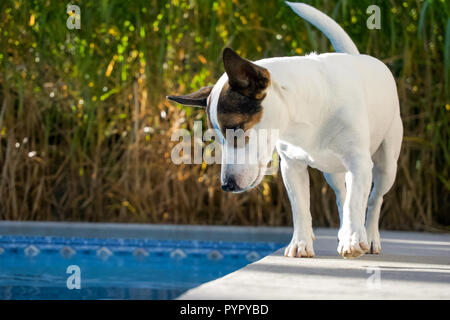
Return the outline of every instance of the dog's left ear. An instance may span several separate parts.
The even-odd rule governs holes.
[[[249,61],[241,57],[234,51],[230,48],[225,48],[223,52],[223,60],[225,72],[227,73],[229,79],[229,83],[232,88],[239,91],[245,95],[257,97],[259,93],[266,89],[270,82],[270,74],[268,70]]]
[[[207,105],[207,99],[213,87],[214,86],[207,86],[209,87],[204,87],[195,92],[191,94],[178,96],[167,96],[166,98],[184,105],[193,106],[206,107]]]

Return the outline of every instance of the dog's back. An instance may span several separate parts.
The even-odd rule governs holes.
[[[268,69],[276,83],[286,88],[291,88],[290,93],[295,97],[285,100],[287,104],[293,102],[291,107],[294,118],[301,122],[316,123],[324,119],[324,112],[333,115],[337,109],[345,108],[349,118],[357,119],[361,126],[368,128],[368,137],[370,141],[370,152],[374,153],[380,145],[394,118],[399,118],[400,112],[395,80],[391,72],[383,62],[369,55],[360,54],[355,44],[344,30],[332,19],[320,11],[306,4],[286,2],[297,14],[311,23],[324,33],[330,40],[337,53],[312,54],[305,56],[270,58],[254,62]],[[307,114],[295,112],[296,105],[300,103],[308,104],[315,107]]]

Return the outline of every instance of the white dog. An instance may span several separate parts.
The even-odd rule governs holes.
[[[281,171],[292,207],[294,230],[292,239],[284,254],[290,257],[314,257],[313,242],[314,238],[310,210],[308,166],[319,169],[335,192],[340,216],[340,223],[338,251],[345,258],[357,257],[367,252],[379,253],[381,248],[378,224],[383,197],[394,183],[403,132],[395,81],[389,69],[376,58],[360,54],[351,39],[337,23],[323,13],[306,4],[286,2],[294,11],[320,29],[329,39],[337,52],[299,57],[287,57],[264,59],[252,63],[228,48],[223,51],[224,74],[214,86],[203,88],[192,94],[184,96],[171,96],[167,98],[183,104],[206,107],[209,123],[222,137],[224,154],[233,153],[237,145],[224,138],[227,129],[259,130],[264,129],[279,129],[278,138],[260,142],[250,136],[244,148],[248,149],[252,144],[264,144],[264,148],[258,149],[257,164],[232,164],[222,161],[221,181],[224,191],[240,192],[250,189],[261,182],[274,149],[278,150],[281,160]]]

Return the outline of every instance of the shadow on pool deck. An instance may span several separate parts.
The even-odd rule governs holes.
[[[336,266],[332,268],[319,264],[305,266],[300,263],[293,265],[287,265],[283,263],[273,263],[268,262],[259,264],[257,263],[247,266],[244,272],[269,272],[275,274],[286,274],[290,273],[294,275],[302,274],[303,275],[317,275],[323,277],[341,277],[356,278],[367,279],[367,269],[375,267],[379,268],[383,280],[416,281],[435,282],[440,283],[444,281],[450,281],[450,267],[440,267],[440,268],[425,266],[423,267],[397,266],[388,265],[384,262],[405,262],[397,257],[391,257],[379,256],[378,259],[367,260],[363,258],[359,259],[358,266],[354,267],[344,266],[340,263],[343,258],[337,257],[320,257],[315,259],[324,261],[324,264],[333,264]],[[282,251],[278,251],[276,255],[281,257]],[[364,261],[371,262],[375,264],[364,263]],[[344,264],[350,264],[346,260]],[[408,263],[417,263],[409,261]]]
[[[178,299],[450,299],[450,234],[437,234],[398,232],[382,232],[382,255],[366,255],[357,259],[343,259],[336,252],[337,242],[336,238],[337,230],[319,229],[316,233],[315,249],[317,258],[307,259],[287,258],[282,255],[284,248],[233,273],[190,290]]]

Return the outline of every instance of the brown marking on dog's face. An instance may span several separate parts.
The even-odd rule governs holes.
[[[225,48],[223,55],[224,67],[229,79],[222,89],[219,96],[217,108],[217,116],[220,128],[224,136],[226,135],[226,130],[230,129],[234,130],[241,129],[245,132],[261,121],[263,111],[262,102],[266,95],[266,90],[270,84],[270,74],[268,70],[249,61],[241,57],[231,49]]]
[[[247,97],[249,96],[244,95],[230,87],[228,83],[223,86],[223,87],[219,97],[217,109],[217,116],[221,131],[225,135],[227,129],[237,130],[241,128],[244,132],[250,129],[261,120],[263,112],[261,104],[266,94],[259,95],[259,99]]]

